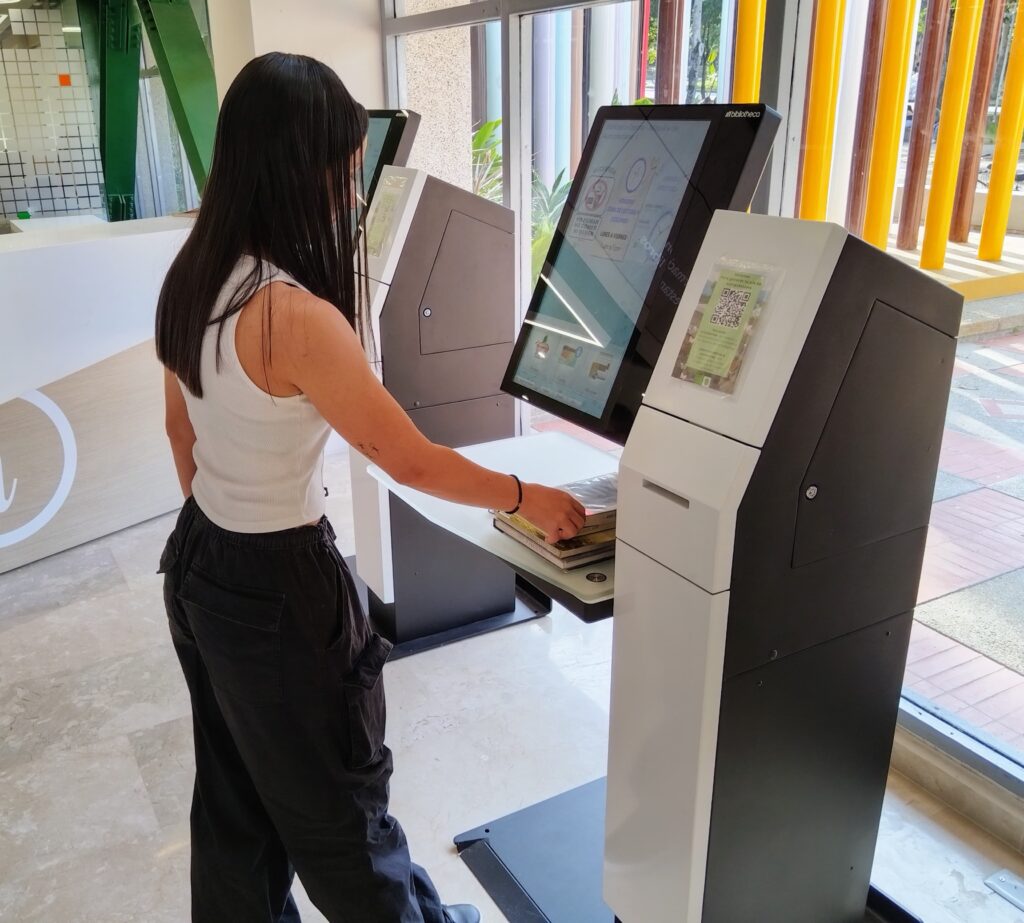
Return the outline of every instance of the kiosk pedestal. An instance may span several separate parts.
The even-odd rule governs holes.
[[[512,211],[414,169],[384,168],[366,222],[371,317],[382,382],[424,434],[435,443],[455,447],[509,437],[515,433],[514,399],[500,392],[500,379],[512,348],[514,333],[514,217]],[[367,472],[369,462],[355,451],[351,457],[356,553],[352,569],[362,583],[367,609],[376,629],[396,645],[394,656],[402,656],[537,616],[550,610],[550,601],[529,587],[517,590],[515,574],[505,565],[459,538],[440,530],[403,501],[387,494]]]

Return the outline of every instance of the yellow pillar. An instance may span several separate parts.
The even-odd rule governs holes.
[[[1008,59],[1000,118],[998,126],[986,205],[983,221],[978,255],[980,259],[998,262],[1001,258],[1007,228],[1015,175],[1024,127],[1024,16],[1021,11],[1024,4],[1018,3],[1013,37]]]
[[[756,103],[760,101],[760,90],[765,21],[766,0],[738,0],[737,12],[732,94],[732,103]]]
[[[845,21],[845,0],[819,0],[815,20],[808,99],[808,111],[804,142],[804,154],[801,193],[798,214],[801,219],[824,220],[826,215],[835,129],[836,111],[842,55],[842,46]]]
[[[891,223],[896,171],[905,116],[904,110],[913,32],[915,3],[911,0],[890,0],[886,16],[876,109],[876,115],[869,166],[863,238],[883,250],[887,247]]]
[[[925,228],[920,265],[925,269],[941,269],[944,265],[952,215],[958,171],[962,151],[966,115],[977,51],[983,7],[982,0],[957,0],[940,107],[940,118],[925,223]]]

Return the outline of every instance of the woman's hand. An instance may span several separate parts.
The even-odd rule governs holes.
[[[523,483],[523,498],[518,513],[545,533],[547,542],[551,543],[574,537],[582,527],[585,521],[585,509],[576,499],[566,492],[537,484]]]

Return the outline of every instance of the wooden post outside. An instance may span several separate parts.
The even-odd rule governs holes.
[[[680,102],[681,63],[682,59],[683,25],[685,9],[685,0],[661,0],[659,7],[656,76],[655,84],[656,94],[655,103],[674,104]]]
[[[898,230],[897,247],[904,250],[917,250],[925,187],[931,150],[939,86],[943,67],[950,12],[950,0],[929,0],[910,138],[909,151]]]
[[[974,77],[968,110],[963,153],[958,178],[949,240],[956,242],[966,242],[969,235],[988,114],[988,105],[992,87],[997,51],[1005,7],[1005,0],[986,0],[982,15],[981,31]]]
[[[849,190],[847,203],[846,226],[849,231],[858,236],[862,235],[866,201],[867,178],[873,134],[882,48],[888,0],[871,0],[869,8],[858,105],[855,126],[854,147],[851,165]]]

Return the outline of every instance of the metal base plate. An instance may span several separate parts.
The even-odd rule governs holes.
[[[506,917],[514,923],[613,923],[615,916],[602,900],[602,883],[606,782],[602,778],[457,836],[454,841],[461,857]],[[865,923],[922,923],[921,919],[911,914],[872,886],[865,914]]]
[[[523,593],[517,592],[514,610],[495,616],[474,621],[434,634],[397,643],[392,650],[388,660],[393,661],[465,639],[536,619],[550,613],[550,604],[545,606]]]
[[[1005,868],[986,879],[985,884],[1015,907],[1024,911],[1024,881],[1019,876]]]
[[[453,643],[466,638],[498,630],[516,624],[539,618],[551,612],[551,600],[517,580],[515,606],[511,611],[487,618],[474,620],[440,632],[396,643],[389,657],[391,661]],[[358,575],[355,556],[350,556],[344,559],[357,587],[364,612],[371,612],[368,587]]]

